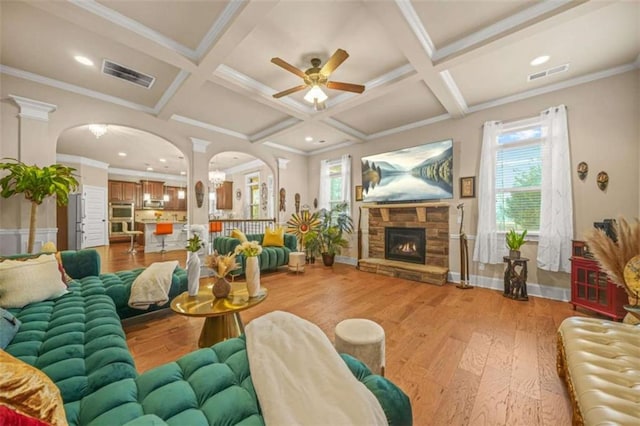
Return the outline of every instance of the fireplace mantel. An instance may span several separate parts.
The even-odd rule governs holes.
[[[415,208],[417,217],[419,222],[426,222],[426,212],[427,208],[433,208],[448,207],[451,205],[446,202],[422,202],[418,203],[409,203],[387,204],[369,204],[362,205],[362,208],[367,209],[379,209],[384,222],[389,222],[389,209],[411,208]]]

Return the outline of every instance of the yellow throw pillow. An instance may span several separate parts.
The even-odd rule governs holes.
[[[284,228],[280,227],[275,229],[267,228],[265,231],[262,243],[262,246],[283,247],[284,245]]]
[[[234,238],[238,239],[241,243],[249,241],[248,240],[246,236],[243,232],[238,229],[233,229],[231,232],[231,237]]]
[[[20,413],[46,422],[55,426],[67,425],[63,403],[59,390],[47,375],[41,371],[12,356],[0,349],[0,363],[3,367],[0,377],[1,384],[0,389],[0,403]]]

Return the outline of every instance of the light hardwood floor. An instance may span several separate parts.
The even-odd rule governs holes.
[[[306,272],[297,275],[282,271],[262,274],[261,282],[270,290],[266,302],[241,313],[244,323],[273,310],[285,310],[314,322],[333,340],[335,324],[346,318],[361,317],[372,319],[384,327],[386,335],[386,376],[404,390],[412,400],[415,425],[536,425],[558,426],[571,424],[571,410],[567,392],[556,372],[556,329],[565,317],[582,314],[572,310],[571,304],[533,297],[526,303],[504,298],[499,291],[484,289],[460,290],[451,284],[441,287],[364,273],[349,265],[336,264],[332,269],[316,264],[307,267]],[[140,372],[173,360],[195,349],[203,319],[187,318],[166,310],[162,314],[124,321],[127,341]],[[128,269],[161,260],[179,260],[184,268],[186,252],[177,251],[164,254],[125,254],[126,246],[118,244],[101,250],[103,272]]]

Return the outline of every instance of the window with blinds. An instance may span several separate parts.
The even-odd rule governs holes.
[[[539,122],[525,127],[506,129],[498,136],[498,148],[496,154],[496,218],[498,231],[519,230],[527,229],[530,233],[538,232],[540,227],[541,175],[542,170],[541,143],[542,128]]]
[[[342,188],[343,184],[342,180],[342,166],[340,160],[336,160],[329,163],[329,200],[330,208],[333,209],[338,205],[344,203],[344,201],[342,198]]]

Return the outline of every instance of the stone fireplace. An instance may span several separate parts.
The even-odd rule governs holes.
[[[420,264],[425,264],[425,247],[426,243],[425,236],[425,228],[411,228],[385,227],[385,259],[402,261]]]
[[[449,204],[444,202],[415,203],[380,205],[364,205],[363,209],[368,209],[367,228],[363,233],[367,239],[368,253],[364,253],[358,264],[360,269],[364,271],[439,285],[443,285],[447,280],[449,260]]]

